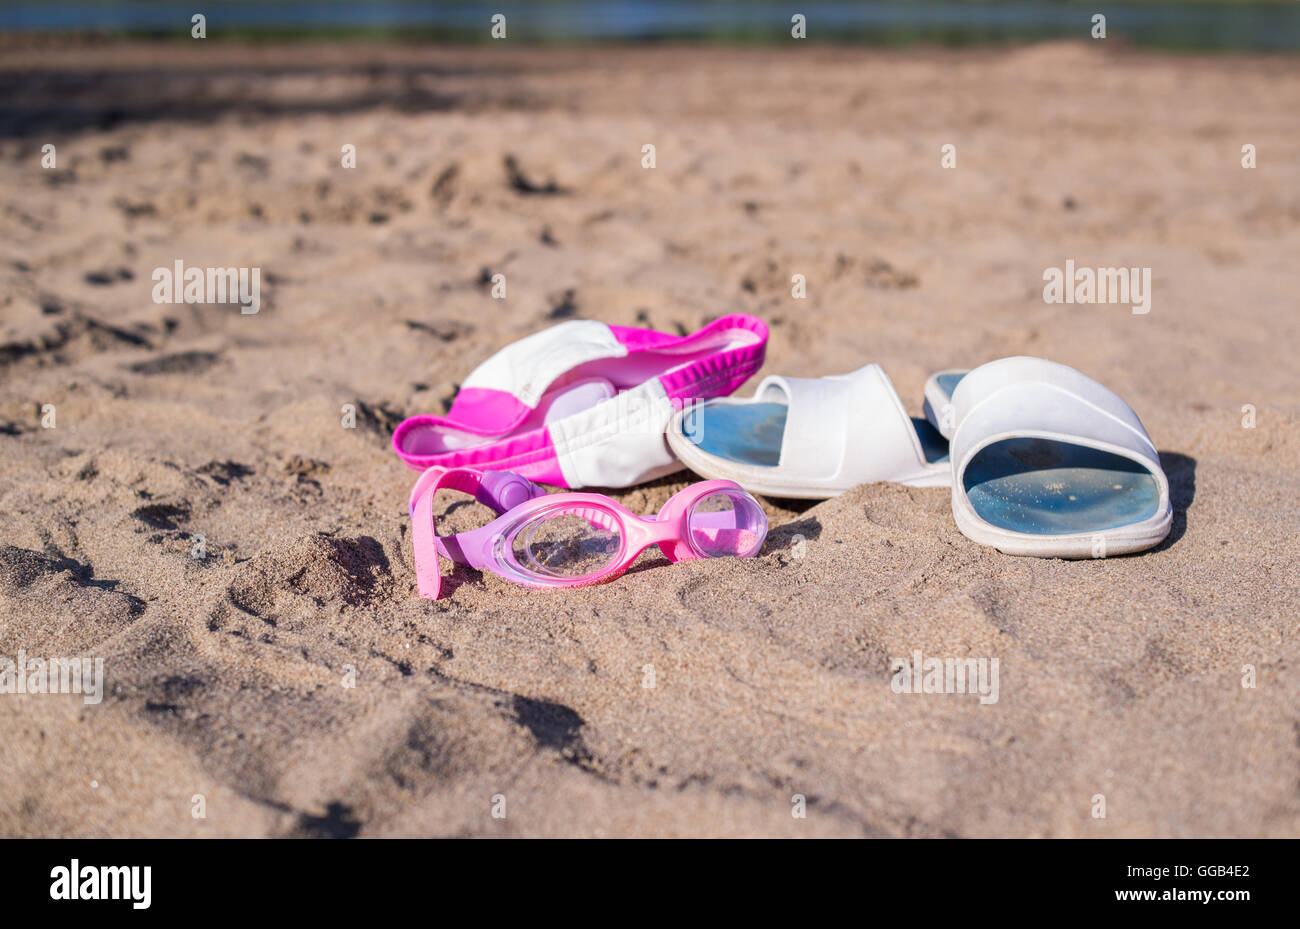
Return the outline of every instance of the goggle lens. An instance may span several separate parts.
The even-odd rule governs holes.
[[[560,507],[543,512],[524,523],[511,538],[511,551],[516,565],[523,571],[543,577],[571,580],[596,575],[606,570],[615,562],[622,548],[622,539],[618,518],[600,507]]]
[[[764,542],[767,530],[767,517],[756,501],[744,493],[733,491],[719,491],[704,497],[693,506],[688,519],[690,538],[693,547],[704,557],[749,557],[758,553]]]

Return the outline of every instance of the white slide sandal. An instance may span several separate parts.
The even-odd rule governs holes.
[[[1072,558],[1104,557],[1147,550],[1166,538],[1173,522],[1169,486],[1157,451],[1136,413],[1117,394],[1073,368],[1039,358],[1013,357],[991,362],[968,372],[944,371],[928,379],[924,411],[937,430],[950,436],[953,516],[960,530],[971,540],[1013,555]]]
[[[948,486],[952,476],[945,442],[924,419],[910,419],[887,375],[877,363],[847,374],[814,379],[771,376],[764,379],[751,399],[720,398],[686,406],[671,419],[666,432],[669,446],[683,464],[705,478],[733,480],[751,492],[778,497],[822,499],[835,496],[863,482],[890,481],[916,486]]]

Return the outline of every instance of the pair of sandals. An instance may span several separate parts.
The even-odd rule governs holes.
[[[925,384],[924,420],[911,420],[883,368],[875,363],[845,375],[813,379],[767,376],[750,399],[718,398],[685,407],[671,420],[665,434],[672,451],[688,468],[705,477],[732,480],[754,493],[782,497],[826,499],[865,482],[890,481],[921,487],[951,486],[954,522],[968,538],[1008,554],[1071,558],[1101,557],[1147,550],[1166,538],[1173,522],[1169,486],[1156,449],[1135,412],[1116,393],[1068,366],[1037,358],[1012,356],[967,371],[953,370],[935,373]]]

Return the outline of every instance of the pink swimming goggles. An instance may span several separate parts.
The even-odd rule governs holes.
[[[768,529],[766,516],[757,501],[733,481],[712,480],[696,483],[672,496],[656,516],[640,517],[605,495],[586,493],[546,494],[544,490],[514,472],[427,468],[413,488],[410,505],[418,589],[422,598],[437,599],[441,584],[438,555],[532,588],[578,587],[612,580],[626,570],[643,550],[656,543],[670,561],[718,557],[751,557],[761,550]],[[432,500],[443,487],[466,492],[502,515],[481,529],[444,537],[436,536]]]

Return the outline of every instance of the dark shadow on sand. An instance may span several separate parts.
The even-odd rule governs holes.
[[[255,118],[271,118],[345,114],[387,107],[403,112],[447,111],[476,102],[518,109],[534,108],[536,104],[515,94],[490,100],[486,92],[473,94],[445,93],[430,88],[450,78],[510,73],[506,68],[450,68],[433,65],[385,64],[370,62],[349,66],[343,63],[295,67],[242,67],[104,69],[0,69],[0,138],[43,138],[89,130],[105,131],[129,124],[165,121],[205,124],[231,114]],[[276,99],[277,79],[308,77],[323,81],[340,76],[361,78],[371,85],[351,95]]]
[[[820,522],[816,517],[804,517],[770,529],[762,554],[790,551],[799,541],[815,540],[819,538],[822,530]]]
[[[1152,551],[1162,551],[1172,546],[1185,534],[1187,527],[1187,513],[1195,498],[1196,486],[1196,459],[1180,453],[1163,451],[1159,453],[1161,464],[1169,481],[1171,502],[1173,510],[1172,526],[1169,535]]]

